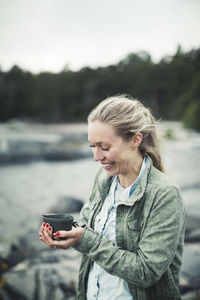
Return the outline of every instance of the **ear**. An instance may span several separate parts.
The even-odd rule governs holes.
[[[138,132],[136,132],[133,137],[132,139],[132,143],[133,149],[134,149],[140,145],[143,139],[143,137],[142,133]]]

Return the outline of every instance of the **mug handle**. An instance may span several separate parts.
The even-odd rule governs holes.
[[[77,227],[79,227],[78,223],[75,221],[72,223],[72,226]]]

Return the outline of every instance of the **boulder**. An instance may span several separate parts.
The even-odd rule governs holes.
[[[186,222],[185,237],[185,241],[186,243],[193,242],[200,242],[200,218],[195,216],[190,215],[188,214],[186,218]]]
[[[49,210],[49,212],[56,213],[69,213],[80,212],[81,209],[83,205],[83,201],[72,196],[61,196],[60,198],[59,196],[57,203],[56,201],[56,205],[52,206]]]
[[[49,248],[40,241],[37,232],[31,231],[24,236],[20,237],[18,245],[12,246],[9,254],[7,258],[1,258],[1,265],[7,267],[1,270],[0,287],[0,299],[31,300],[46,299],[51,300],[75,299],[75,290],[77,285],[78,275],[78,269],[79,267],[81,254],[72,248],[68,249],[68,250],[54,249]]]
[[[45,299],[52,300],[75,299],[76,292],[75,291],[77,283],[77,277],[80,260],[80,254],[73,249],[64,250],[47,248],[37,254],[37,257],[26,259],[20,263],[13,267],[3,274],[1,287],[0,288],[0,295],[3,295],[3,299],[16,299],[14,300],[23,299],[32,300]]]
[[[188,244],[188,246],[185,245],[183,255],[183,259],[181,271],[180,276],[181,280],[180,281],[180,286],[181,294],[184,294],[192,291],[196,291],[200,289],[200,246],[194,244],[192,245]]]

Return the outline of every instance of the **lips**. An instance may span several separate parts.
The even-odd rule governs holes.
[[[102,163],[102,167],[107,170],[110,170],[112,167],[114,163],[115,162],[112,162],[108,163]]]
[[[105,167],[107,167],[111,166],[111,163],[106,163],[108,164],[101,164]]]
[[[114,162],[110,162],[108,163],[101,163],[103,167],[104,166],[109,166],[114,164]]]

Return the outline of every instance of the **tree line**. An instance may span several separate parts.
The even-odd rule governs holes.
[[[119,94],[127,94],[142,101],[145,105],[149,107],[157,118],[171,120],[180,120],[184,122],[185,126],[200,130],[200,49],[193,49],[187,52],[182,51],[181,47],[179,47],[173,56],[166,56],[156,63],[152,61],[151,57],[147,52],[131,53],[116,64],[97,68],[85,67],[76,72],[66,68],[59,73],[45,72],[37,74],[33,74],[20,68],[16,65],[6,72],[0,71],[0,121],[4,122],[14,118],[20,118],[43,122],[70,122],[85,121],[90,110],[95,106],[103,99],[109,96]]]

